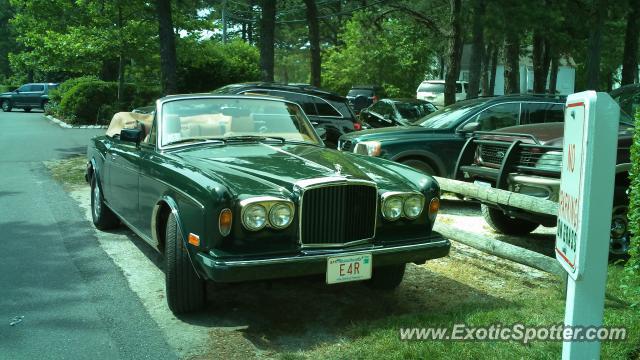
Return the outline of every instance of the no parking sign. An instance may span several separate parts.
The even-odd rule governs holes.
[[[567,99],[565,114],[563,153],[555,251],[556,257],[568,274],[565,326],[602,326],[607,269],[614,184],[619,113],[619,107],[608,94],[587,91],[570,95]],[[599,358],[600,346],[599,341],[565,341],[563,345],[563,359],[590,359]]]

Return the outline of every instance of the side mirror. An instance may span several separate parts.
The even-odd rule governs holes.
[[[140,129],[123,129],[120,133],[120,140],[122,141],[131,142],[135,142],[137,146],[138,145],[140,144],[144,135],[143,131]]]
[[[466,124],[460,129],[461,134],[462,133],[466,133],[465,134],[474,132],[480,129],[480,123],[476,122],[470,122]]]
[[[327,134],[327,130],[325,128],[319,127],[320,128],[316,128],[315,130],[317,134],[322,140],[326,140]]]

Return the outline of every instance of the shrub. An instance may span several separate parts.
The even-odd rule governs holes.
[[[61,83],[57,89],[50,91],[49,96],[51,102],[55,102],[60,103],[64,94],[70,90],[75,86],[80,83],[89,82],[96,82],[101,81],[95,76],[85,76],[73,78],[67,80]]]
[[[94,124],[100,122],[99,113],[101,108],[106,104],[112,104],[116,102],[117,98],[117,84],[101,81],[93,81],[91,82],[79,82],[67,91],[65,91],[60,104],[60,109],[64,117],[67,122],[75,123]]]
[[[18,88],[21,85],[16,85],[7,84],[3,85],[0,85],[0,93],[9,92],[14,90]]]
[[[631,247],[631,259],[628,265],[636,271],[634,272],[640,272],[640,186],[640,129],[637,127],[640,126],[640,109],[636,114],[636,124],[633,142],[631,149],[631,157],[632,167],[629,174],[631,183],[630,190],[629,219],[630,229],[632,234]]]

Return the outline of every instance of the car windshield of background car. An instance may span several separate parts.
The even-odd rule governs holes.
[[[443,83],[423,83],[418,87],[418,92],[425,92],[440,93],[444,93],[445,84]]]
[[[318,145],[320,141],[298,105],[277,100],[225,98],[197,98],[193,99],[180,99],[163,103],[161,125],[161,142],[163,146],[178,142],[183,143],[193,140],[220,139],[242,136],[255,137],[276,137],[293,142],[303,142]]]

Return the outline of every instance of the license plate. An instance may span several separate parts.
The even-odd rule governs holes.
[[[331,284],[355,281],[367,280],[371,278],[372,270],[372,254],[360,254],[358,255],[351,255],[347,256],[331,257],[327,259],[327,265],[326,280],[327,284]]]
[[[475,182],[474,180],[474,184],[479,185],[477,186],[487,187],[489,188],[493,186],[490,183],[476,180]]]

